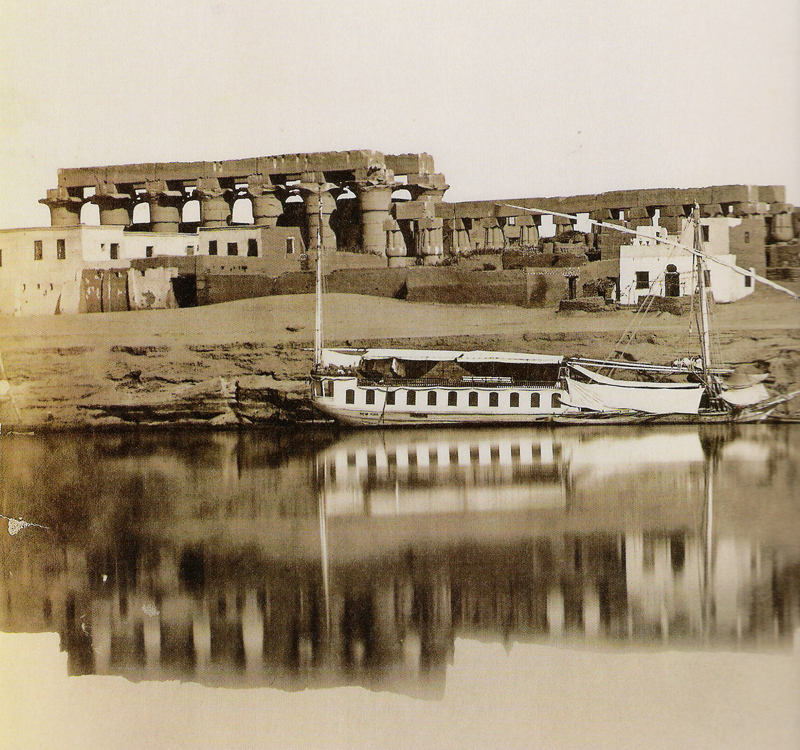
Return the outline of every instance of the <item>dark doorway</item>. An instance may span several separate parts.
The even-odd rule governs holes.
[[[179,307],[192,307],[197,306],[196,275],[180,275],[171,279],[172,285],[172,290],[176,301]]]
[[[665,297],[680,297],[680,276],[675,265],[670,263],[667,267],[665,274]]]
[[[568,299],[572,300],[577,298],[577,277],[571,275],[568,279]]]

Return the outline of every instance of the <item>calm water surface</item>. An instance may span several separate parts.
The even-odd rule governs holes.
[[[133,680],[179,679],[217,686],[298,688],[353,685],[433,698],[443,692],[456,638],[629,650],[652,646],[696,650],[787,651],[800,620],[799,426],[758,426],[732,428],[498,429],[401,430],[335,433],[133,433],[3,437],[0,441],[0,504],[4,516],[40,524],[0,537],[0,631],[59,633],[71,674],[121,675]]]

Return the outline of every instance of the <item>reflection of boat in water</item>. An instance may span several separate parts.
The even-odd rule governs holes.
[[[763,472],[765,462],[787,469],[796,457],[771,441],[757,465],[726,478],[727,462],[740,469],[734,438],[718,450],[717,518],[711,535],[703,525],[703,469],[710,440],[690,429],[612,431],[542,430],[523,457],[524,430],[418,430],[352,433],[310,456],[297,445],[265,475],[258,473],[260,486],[279,487],[273,475],[310,476],[309,497],[293,506],[276,497],[274,508],[251,513],[249,475],[236,469],[249,463],[260,473],[266,463],[245,434],[208,436],[205,462],[219,454],[228,463],[230,496],[219,496],[220,513],[210,515],[187,502],[158,503],[159,467],[192,474],[193,450],[167,437],[154,438],[157,450],[108,453],[96,438],[115,488],[130,488],[130,496],[109,497],[104,512],[69,533],[59,527],[59,504],[75,509],[75,496],[55,494],[53,517],[43,518],[22,503],[35,493],[15,478],[42,475],[35,461],[24,468],[2,454],[6,511],[51,526],[0,537],[6,575],[0,581],[0,629],[12,631],[58,630],[73,673],[121,674],[134,679],[186,679],[214,685],[273,686],[290,689],[351,684],[403,692],[441,691],[456,637],[476,637],[498,641],[587,641],[593,644],[735,645],[738,649],[785,645],[800,622],[800,551],[738,515],[726,521],[725,506],[737,484],[749,506],[760,507],[753,490],[766,487],[789,505]],[[446,498],[470,482],[488,498],[453,512],[405,496],[437,477]],[[539,493],[568,492],[567,500],[542,504]],[[380,496],[399,489],[399,505],[389,509]],[[336,492],[354,492],[358,502],[334,504]],[[49,461],[54,445],[42,445],[42,461]],[[188,484],[183,490],[189,499],[200,490]],[[518,492],[533,493],[521,508]],[[373,492],[374,506],[359,494]]]
[[[695,256],[692,285],[697,290],[700,356],[675,359],[671,365],[510,352],[372,348],[324,349],[322,323],[322,235],[317,238],[317,295],[314,364],[310,377],[312,402],[321,412],[345,424],[360,426],[393,426],[415,424],[545,423],[552,422],[573,424],[614,423],[739,422],[761,421],[796,394],[770,396],[762,382],[765,376],[752,378],[743,383],[721,379],[732,371],[712,363],[707,257],[702,248],[699,207],[695,206],[693,247],[658,236],[654,241],[665,246],[665,255],[678,249]],[[625,233],[640,234],[608,223],[594,222]],[[723,264],[752,280],[755,273]],[[758,280],[775,287],[774,282],[755,276]],[[795,298],[795,293],[778,287]]]

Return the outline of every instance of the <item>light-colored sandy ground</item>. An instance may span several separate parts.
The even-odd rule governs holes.
[[[267,688],[244,690],[216,689],[191,683],[165,682],[132,683],[122,677],[66,677],[66,653],[59,653],[57,634],[3,634],[0,638],[0,687],[3,691],[0,747],[18,750],[49,748],[266,748],[615,748],[738,750],[761,748],[784,750],[798,747],[797,694],[800,689],[797,647],[793,653],[684,652],[655,649],[622,652],[579,645],[575,648],[544,645],[515,644],[507,654],[502,646],[458,639],[443,699],[430,702],[356,687],[290,692]]]
[[[1,421],[24,426],[82,426],[179,421],[220,425],[309,416],[303,405],[313,337],[314,299],[312,295],[288,295],[247,300],[206,307],[158,311],[0,319],[0,351],[14,400],[2,405]],[[628,310],[593,314],[502,306],[436,305],[357,295],[331,294],[325,298],[325,333],[327,342],[531,351],[604,357],[611,356],[623,331],[632,330],[637,335],[627,350],[639,359],[664,363],[697,350],[690,315],[650,314],[637,318]],[[758,369],[771,371],[777,392],[797,388],[800,377],[800,302],[765,288],[744,301],[715,307],[714,323],[723,360],[736,365],[751,363]]]

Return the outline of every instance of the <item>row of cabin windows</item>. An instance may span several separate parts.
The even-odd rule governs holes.
[[[520,393],[512,392],[509,398],[509,407],[514,408],[520,408]],[[458,406],[458,391],[449,391],[447,398],[447,406]],[[531,393],[530,408],[541,408],[541,393]],[[434,391],[427,391],[427,406],[437,406],[438,392]],[[478,392],[473,391],[468,393],[468,406],[473,407],[478,407]],[[489,407],[499,407],[499,394],[495,392],[489,392]],[[396,405],[396,391],[386,391],[386,406]],[[415,406],[417,393],[413,391],[406,391],[406,405]],[[366,392],[366,405],[375,405],[375,390],[369,388]],[[551,408],[557,408],[561,406],[561,398],[559,393],[551,393]],[[345,394],[345,400],[347,404],[355,404],[355,389],[348,389]],[[326,390],[325,396],[331,395]]]

